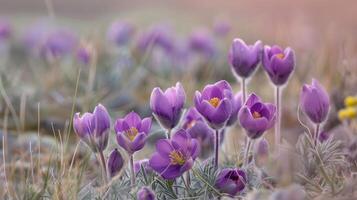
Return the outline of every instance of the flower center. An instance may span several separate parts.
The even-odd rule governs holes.
[[[209,100],[209,102],[214,108],[218,107],[219,103],[220,103],[220,99],[216,97],[212,98]]]
[[[175,151],[173,151],[169,154],[170,160],[172,165],[183,165],[185,162],[185,158],[183,154],[179,151],[173,150]]]
[[[138,133],[138,132],[137,128],[133,127],[130,128],[130,129],[125,132],[126,137],[131,141],[133,141],[137,135]]]
[[[276,54],[276,57],[280,59],[282,59],[286,56],[282,53],[278,53],[280,54]]]
[[[256,111],[254,111],[253,114],[252,114],[255,119],[257,118],[261,118],[262,117],[260,113]]]

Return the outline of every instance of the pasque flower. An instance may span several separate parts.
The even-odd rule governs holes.
[[[89,65],[91,61],[93,58],[95,52],[94,48],[91,44],[85,43],[87,44],[81,44],[79,48],[77,50],[76,55],[77,59],[81,64],[85,65]]]
[[[229,51],[228,61],[232,68],[234,73],[238,76],[244,79],[250,77],[253,73],[257,67],[261,60],[262,45],[261,41],[257,41],[254,45],[248,45],[241,39],[236,38],[233,42]]]
[[[143,187],[138,191],[137,195],[137,199],[140,200],[155,200],[155,195],[152,190],[147,187]]]
[[[200,29],[195,31],[190,35],[189,40],[189,46],[192,51],[199,53],[209,58],[210,57],[212,57],[215,53],[216,49],[213,37],[209,33],[209,32],[203,29]]]
[[[131,24],[127,22],[121,21],[114,21],[110,26],[107,33],[107,37],[109,41],[114,43],[115,45],[119,46],[127,44],[133,36],[135,31],[135,27]]]
[[[231,196],[235,196],[245,188],[246,182],[247,180],[246,175],[244,171],[237,168],[227,168],[222,170],[221,170],[216,180],[215,185],[215,186],[220,192],[229,194]]]
[[[227,122],[227,126],[231,126],[235,124],[237,121],[238,117],[238,113],[242,106],[242,94],[243,93],[239,92],[233,97],[232,102],[232,113],[230,117]]]
[[[200,151],[199,144],[197,140],[192,138],[184,129],[179,129],[173,136],[171,140],[167,139],[161,139],[157,141],[156,146],[156,151],[151,157],[149,161],[151,168],[161,175],[165,179],[174,179],[180,176],[185,172],[191,169],[194,163],[194,162]]]
[[[116,120],[114,127],[117,137],[117,141],[119,145],[123,148],[130,154],[132,154],[137,151],[142,149],[146,143],[146,139],[148,135],[151,128],[151,119],[150,117],[142,119],[140,117],[137,113],[133,112],[128,113],[124,118]]]
[[[270,103],[263,103],[259,97],[253,93],[248,98],[246,102],[239,111],[238,118],[240,125],[245,129],[247,134],[249,138],[254,139],[259,138],[265,131],[269,129],[274,125],[276,116],[276,106]]]
[[[124,164],[124,160],[120,152],[116,149],[115,149],[109,154],[109,158],[107,163],[107,167],[108,175],[111,177],[113,177],[119,173],[122,168]]]
[[[196,91],[194,100],[195,106],[197,110],[205,119],[212,128],[218,130],[225,126],[232,113],[232,102],[233,96],[231,87],[227,81],[223,80],[216,82],[217,83],[205,86],[202,92]]]
[[[12,30],[11,29],[11,25],[6,21],[0,20],[0,41],[3,40],[4,40],[8,39],[11,35]]]
[[[214,142],[214,131],[205,123],[203,118],[202,117],[198,112],[195,107],[191,107],[186,113],[186,114],[183,119],[183,124],[182,128],[186,130],[190,135],[193,138],[197,139],[200,145],[201,149],[201,151],[199,157],[202,158],[206,158],[211,155],[212,150],[213,152]]]
[[[328,94],[325,89],[321,86],[317,80],[313,79],[311,85],[309,85],[305,84],[302,88],[300,95],[300,104],[303,111],[309,118],[313,123],[318,124],[326,120],[327,115],[329,110],[329,98]]]
[[[76,133],[81,139],[83,141],[95,152],[102,151],[106,148],[108,142],[108,138],[110,129],[110,117],[106,109],[103,105],[99,104],[94,109],[93,113],[84,113],[81,117],[79,112],[74,115],[73,122],[74,129]]]
[[[41,51],[43,56],[48,57],[46,56],[57,57],[61,57],[72,53],[78,42],[76,36],[71,32],[67,30],[63,29],[58,29],[60,30],[55,30],[51,32],[49,32],[42,45]]]
[[[150,106],[153,114],[163,128],[170,130],[175,127],[178,123],[181,117],[183,107],[186,99],[186,95],[181,83],[177,82],[175,87],[167,88],[164,93],[160,88],[157,87],[152,91],[150,99]]]
[[[295,67],[295,54],[293,50],[289,47],[288,47],[284,50],[280,47],[276,45],[271,47],[269,46],[265,46],[264,48],[262,60],[263,67],[267,73],[270,79],[275,85],[279,86],[285,84],[292,73]]]

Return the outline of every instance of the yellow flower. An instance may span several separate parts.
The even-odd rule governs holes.
[[[357,106],[357,97],[355,96],[349,96],[345,98],[344,103],[346,107],[348,107]]]
[[[357,108],[352,107],[348,107],[348,108],[343,109],[338,112],[338,116],[340,120],[351,119],[356,118],[357,116]]]

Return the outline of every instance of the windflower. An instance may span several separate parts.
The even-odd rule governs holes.
[[[229,55],[228,59],[229,63],[231,66],[235,75],[244,79],[250,77],[257,68],[257,67],[261,60],[262,45],[261,41],[257,41],[254,45],[248,45],[241,39],[236,38],[233,42],[229,51]]]
[[[116,149],[115,149],[109,154],[109,158],[107,164],[107,169],[109,177],[113,177],[119,173],[123,167],[124,163],[124,160],[120,152]]]
[[[300,95],[300,104],[303,111],[309,118],[313,123],[318,124],[322,123],[326,120],[329,109],[329,98],[328,94],[325,89],[321,86],[317,80],[313,79],[311,85],[309,85],[305,84],[302,88]]]
[[[102,151],[107,147],[110,128],[110,117],[106,109],[103,105],[99,104],[94,109],[93,113],[86,112],[81,117],[80,113],[75,113],[73,120],[73,126],[76,133],[81,139],[83,141],[95,152]]]
[[[108,41],[113,43],[118,46],[126,45],[131,39],[133,36],[135,31],[135,27],[131,24],[127,22],[118,21],[114,21],[110,26],[107,32],[107,37]]]
[[[155,200],[155,196],[154,192],[149,188],[147,187],[143,187],[138,191],[137,196],[137,200]]]
[[[295,67],[295,54],[293,50],[289,47],[284,50],[280,47],[276,45],[271,47],[269,46],[265,46],[264,48],[262,60],[263,67],[264,69],[267,73],[270,79],[274,84],[278,86],[283,85],[287,82]]]
[[[202,92],[196,91],[194,100],[195,106],[197,110],[205,119],[211,127],[216,130],[223,128],[226,124],[232,113],[232,101],[233,97],[232,93],[232,89],[228,82],[224,80],[205,86]]]
[[[128,113],[125,117],[121,119],[117,119],[114,126],[115,131],[117,136],[117,140],[118,144],[130,154],[132,154],[137,151],[141,150],[144,146],[146,142],[146,139],[148,135],[151,128],[151,119],[150,117],[142,119],[140,117],[137,113],[133,112]]]
[[[228,194],[232,197],[236,195],[240,192],[244,190],[247,180],[247,179],[246,175],[244,171],[237,168],[227,168],[220,171],[216,180],[215,185],[215,186],[220,192]]]
[[[152,91],[150,99],[150,107],[152,111],[154,116],[163,128],[170,130],[175,127],[178,123],[180,119],[182,114],[182,110],[186,100],[186,95],[181,83],[177,82],[175,87],[167,88],[164,93],[160,88],[157,87]]]
[[[248,98],[246,102],[242,107],[238,115],[238,119],[241,126],[245,129],[247,134],[249,138],[254,139],[259,138],[265,131],[269,129],[274,125],[276,116],[276,106],[270,103],[263,103],[259,97],[253,93]]]
[[[171,180],[176,178],[180,176],[185,172],[191,169],[194,163],[194,162],[200,151],[199,144],[197,140],[192,138],[184,129],[181,129],[173,135],[172,139],[162,139],[156,142],[156,152],[150,157],[149,164],[153,170],[157,172],[161,176],[165,179]]]

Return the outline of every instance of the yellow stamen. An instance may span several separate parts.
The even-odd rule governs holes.
[[[280,54],[276,54],[276,57],[280,59],[282,59],[286,56],[282,53],[278,53]]]
[[[253,114],[252,114],[255,119],[257,118],[261,118],[262,117],[260,113],[255,111],[254,110]]]
[[[357,106],[357,97],[349,96],[345,98],[344,102],[345,106],[349,107],[356,106]]]
[[[212,106],[216,108],[216,106],[217,108],[220,102],[220,99],[216,97],[212,98],[209,100],[209,102]]]
[[[130,129],[125,132],[126,137],[131,141],[133,141],[137,135],[138,134],[138,130],[134,127],[131,127]]]
[[[171,161],[171,164],[174,165],[183,165],[185,162],[185,158],[183,154],[179,151],[174,150],[174,151],[171,152],[169,156]]]

